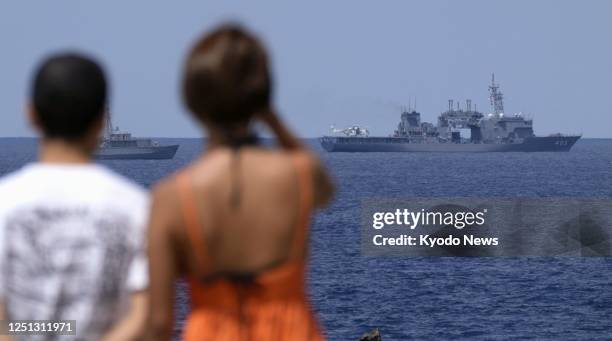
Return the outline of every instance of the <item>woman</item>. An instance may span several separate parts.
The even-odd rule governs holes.
[[[184,332],[184,340],[322,340],[323,336],[316,323],[305,293],[306,262],[309,218],[313,208],[326,205],[332,194],[332,186],[323,167],[284,126],[271,109],[271,80],[266,53],[255,37],[236,26],[222,26],[197,42],[187,58],[183,78],[183,90],[185,103],[193,115],[204,127],[208,136],[208,150],[192,164],[158,185],[155,190],[150,226],[149,247],[151,286],[150,330],[154,338],[169,339],[172,330],[175,279],[185,276],[189,282],[192,307]],[[275,133],[281,149],[262,148],[250,131],[250,126],[257,121],[262,122]]]

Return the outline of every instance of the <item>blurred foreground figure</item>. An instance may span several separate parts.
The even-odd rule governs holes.
[[[3,178],[0,182],[0,305],[0,320],[76,320],[77,336],[20,336],[24,340],[53,340],[57,339],[78,340],[120,340],[131,339],[141,333],[145,322],[146,308],[147,267],[143,245],[148,209],[148,197],[144,190],[101,166],[91,163],[90,158],[97,145],[107,101],[107,84],[102,70],[93,60],[74,54],[61,54],[47,59],[39,68],[34,76],[28,113],[30,120],[41,136],[39,160]]]
[[[189,281],[192,306],[183,337],[188,340],[322,340],[323,336],[308,302],[305,284],[310,214],[315,207],[325,205],[333,192],[327,175],[318,160],[285,128],[271,107],[272,85],[266,53],[255,37],[237,26],[222,26],[199,40],[188,54],[183,77],[184,101],[195,118],[205,128],[208,138],[207,151],[192,164],[158,185],[155,191],[149,234],[149,249],[151,282],[150,329],[152,339],[169,339],[172,331],[175,279],[185,276]],[[256,121],[267,125],[278,139],[281,148],[263,148],[249,129]]]

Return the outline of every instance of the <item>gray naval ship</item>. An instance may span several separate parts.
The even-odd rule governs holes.
[[[466,101],[465,111],[457,102],[455,107],[453,100],[449,100],[448,110],[439,115],[437,124],[421,122],[420,113],[413,109],[402,112],[400,124],[390,137],[371,137],[366,127],[354,126],[343,129],[335,129],[332,125],[332,135],[324,136],[319,139],[322,146],[327,152],[552,152],[569,151],[581,136],[556,134],[545,136],[534,136],[533,120],[525,117],[522,113],[510,115],[504,114],[503,96],[493,74],[489,88],[492,113],[486,115],[472,108],[471,100]]]
[[[158,142],[148,138],[135,138],[129,133],[120,131],[118,127],[113,126],[110,112],[106,110],[105,126],[103,135],[97,150],[93,156],[97,159],[121,159],[125,160],[144,159],[172,159],[180,145],[160,145]]]

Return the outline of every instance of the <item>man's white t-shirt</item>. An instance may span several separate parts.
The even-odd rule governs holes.
[[[0,301],[4,302],[8,320],[76,320],[77,339],[97,340],[121,318],[129,302],[129,293],[147,288],[148,281],[144,242],[145,227],[149,208],[148,196],[145,190],[100,165],[92,164],[77,165],[33,163],[0,180]]]

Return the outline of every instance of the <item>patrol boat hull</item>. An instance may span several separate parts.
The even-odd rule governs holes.
[[[119,147],[102,147],[98,149],[94,155],[95,158],[104,160],[113,159],[127,160],[142,159],[158,160],[165,159],[172,159],[178,149],[179,145],[166,145],[162,146],[149,146]]]
[[[425,143],[411,142],[411,138],[397,137],[357,137],[335,136],[324,136],[319,139],[322,146],[327,152],[565,152],[569,151],[581,136],[561,136],[529,137],[520,143]]]

